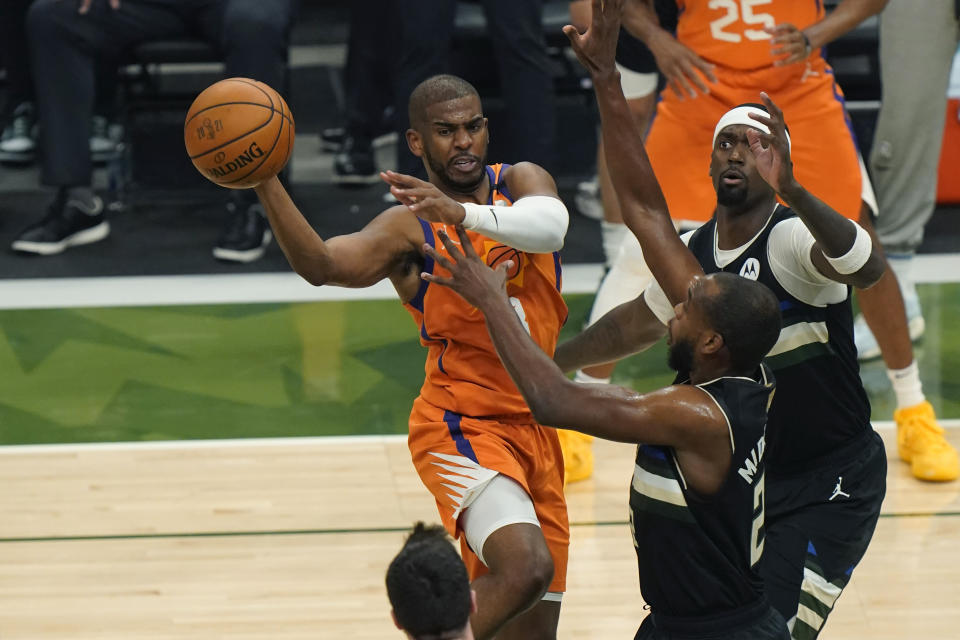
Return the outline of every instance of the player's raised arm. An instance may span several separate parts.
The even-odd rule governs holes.
[[[704,274],[702,268],[680,239],[670,219],[665,199],[655,176],[644,148],[641,133],[637,129],[622,91],[619,74],[614,61],[624,0],[593,0],[591,26],[582,36],[573,26],[567,25],[564,30],[578,59],[591,73],[601,116],[605,157],[625,222],[640,242],[647,264],[673,304],[683,301],[693,277]]]
[[[752,127],[748,128],[746,134],[760,175],[799,216],[816,241],[811,251],[812,262],[822,274],[838,282],[866,289],[878,281],[886,267],[882,256],[866,230],[851,220],[846,219],[824,202],[805,189],[796,179],[793,173],[789,139],[782,112],[766,93],[761,93],[761,97],[770,117],[751,112],[749,117],[768,127],[770,133],[764,133]]]
[[[323,240],[304,217],[278,179],[274,177],[254,188],[266,211],[271,226],[279,244],[292,268],[307,281],[316,286],[323,284],[347,287],[368,287],[385,278],[397,276],[405,257],[414,253],[419,254],[423,236],[415,217],[401,207],[394,207],[381,214],[358,232]]]

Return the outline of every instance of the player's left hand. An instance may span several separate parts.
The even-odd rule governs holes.
[[[771,53],[774,58],[779,58],[774,61],[774,66],[784,66],[804,61],[810,56],[812,49],[808,38],[803,31],[788,23],[782,23],[772,27],[768,27],[763,30],[771,35]]]
[[[381,177],[390,187],[390,191],[398,201],[419,217],[428,221],[455,225],[462,222],[466,213],[463,206],[445,194],[435,185],[412,176],[391,171],[380,172]]]
[[[767,126],[771,133],[767,134],[749,126],[746,133],[750,148],[755,158],[758,173],[779,194],[794,181],[793,168],[785,123],[781,109],[775,104],[765,92],[761,92],[761,98],[769,113],[769,117],[751,113],[749,117]]]
[[[451,273],[449,277],[426,273],[421,273],[421,278],[429,282],[453,289],[471,305],[482,309],[485,303],[498,298],[506,298],[506,284],[508,270],[514,266],[513,260],[505,260],[492,269],[481,260],[474,249],[469,237],[462,226],[457,224],[456,228],[462,250],[450,238],[443,229],[438,230],[438,234],[451,258],[445,257],[429,244],[424,245],[425,252],[440,266]]]
[[[574,25],[565,25],[562,30],[570,42],[572,49],[585,68],[595,77],[611,73],[616,69],[615,64],[616,49],[619,36],[622,12],[625,0],[592,0],[590,25],[584,33],[580,34]]]

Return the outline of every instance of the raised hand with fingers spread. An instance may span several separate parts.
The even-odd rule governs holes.
[[[514,262],[510,260],[501,261],[492,269],[477,254],[467,233],[462,226],[456,225],[460,250],[443,229],[437,232],[450,258],[445,257],[429,244],[424,244],[424,251],[441,267],[450,272],[450,277],[425,272],[420,275],[426,281],[447,287],[455,291],[469,303],[478,308],[483,308],[485,303],[494,298],[506,298],[506,288],[507,274],[514,266]]]
[[[765,92],[761,92],[761,98],[769,113],[768,117],[755,113],[748,114],[750,118],[767,126],[771,133],[766,133],[754,128],[748,128],[746,133],[751,151],[756,159],[758,173],[777,193],[781,193],[795,182],[793,172],[793,165],[790,154],[790,143],[782,111]]]

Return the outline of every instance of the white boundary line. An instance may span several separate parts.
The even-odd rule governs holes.
[[[0,309],[34,309],[96,307],[120,307],[244,303],[261,303],[396,299],[397,294],[387,279],[371,287],[360,289],[336,287],[313,287],[293,272],[277,273],[161,276],[132,276],[73,278],[0,279]],[[564,269],[564,292],[569,293],[591,293],[595,291],[602,275],[602,265],[573,265]]]
[[[97,307],[123,307],[240,303],[264,303],[394,299],[397,295],[388,280],[362,290],[333,287],[312,287],[293,272],[277,273],[163,276],[128,276],[81,278],[0,279],[0,309],[31,309]],[[916,282],[923,283],[956,282],[960,277],[960,255],[950,254],[916,256],[913,272]],[[564,294],[594,293],[604,272],[601,264],[576,264],[564,267]]]
[[[408,436],[404,434],[381,435],[329,436],[274,438],[257,438],[131,442],[80,443],[14,445],[0,445],[0,455],[11,455],[35,453],[65,453],[95,451],[170,450],[184,450],[226,448],[239,448],[307,446],[351,446],[361,444],[385,444],[405,442]],[[874,429],[885,431],[894,429],[895,425],[893,421],[873,421]],[[944,428],[960,428],[960,419],[948,419],[938,421]]]

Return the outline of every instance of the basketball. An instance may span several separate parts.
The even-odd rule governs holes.
[[[512,260],[514,265],[507,270],[507,279],[510,280],[516,277],[519,273],[522,266],[523,255],[516,249],[500,244],[498,244],[489,250],[486,257],[486,264],[490,267],[495,269],[499,264],[507,260]]]
[[[184,125],[184,143],[190,159],[203,176],[221,186],[236,189],[250,188],[279,173],[287,163],[293,147],[295,127],[292,115],[284,99],[271,87],[261,82],[246,78],[229,78],[217,82],[200,93],[189,108]]]

